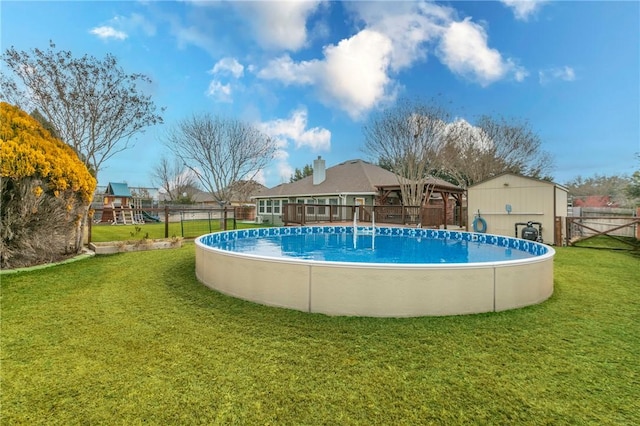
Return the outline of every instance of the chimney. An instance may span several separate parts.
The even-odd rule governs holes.
[[[325,181],[326,176],[325,169],[325,161],[319,156],[315,161],[314,159],[313,168],[313,185],[318,185]]]

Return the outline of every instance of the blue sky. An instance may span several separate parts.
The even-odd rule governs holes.
[[[553,175],[559,184],[578,176],[630,174],[639,167],[633,153],[640,152],[640,2],[589,1],[411,2],[381,1],[365,2],[127,1],[18,2],[0,1],[2,51],[11,45],[20,50],[46,49],[50,40],[77,56],[88,54],[101,58],[108,53],[115,55],[127,73],[146,73],[154,82],[148,89],[157,105],[166,108],[164,125],[148,129],[138,137],[134,148],[118,154],[100,171],[99,184],[123,180],[134,186],[152,186],[152,168],[167,151],[162,142],[164,132],[172,124],[195,113],[209,112],[251,122],[278,140],[280,151],[268,168],[260,172],[257,178],[269,187],[287,181],[292,173],[321,154],[329,166],[354,158],[370,160],[363,151],[362,127],[370,113],[389,106],[401,97],[440,98],[451,104],[453,114],[472,123],[481,114],[526,120],[543,141],[543,148],[555,157]]]

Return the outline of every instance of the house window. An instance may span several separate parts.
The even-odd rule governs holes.
[[[338,213],[338,208],[339,200],[336,198],[331,198],[330,197],[329,202],[331,213],[334,217],[337,217]]]
[[[281,200],[273,200],[273,213],[275,214],[279,214],[281,213],[280,206]]]
[[[260,199],[258,203],[258,210],[259,214],[264,214],[265,212],[265,204],[266,200],[262,199]]]
[[[267,214],[272,213],[272,200],[268,199],[267,201],[266,199],[266,212]]]
[[[326,208],[322,206],[319,206],[318,209],[317,214],[321,215],[325,215],[326,213]],[[316,204],[326,204],[326,199],[317,199]]]

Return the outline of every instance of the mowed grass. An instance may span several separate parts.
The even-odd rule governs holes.
[[[557,248],[554,296],[542,304],[508,312],[466,316],[393,319],[330,317],[261,306],[224,296],[201,285],[194,276],[194,245],[190,242],[180,249],[131,253],[97,257],[42,270],[2,276],[1,391],[1,424],[105,424],[370,425],[465,424],[640,425],[640,259],[627,253],[575,248]]]
[[[165,223],[149,223],[135,225],[133,224],[123,225],[99,224],[93,224],[91,231],[91,242],[103,242],[133,240],[145,238],[156,239],[165,238]],[[217,232],[221,230],[221,223],[218,219],[210,222],[206,220],[190,220],[183,222],[169,222],[168,233],[168,237],[179,237],[192,238],[212,232]],[[236,224],[237,229],[264,227],[265,225],[260,224],[246,223],[237,221]],[[227,230],[233,230],[233,220],[227,220]]]

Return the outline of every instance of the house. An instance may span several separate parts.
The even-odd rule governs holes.
[[[493,234],[509,236],[516,236],[516,224],[525,224],[530,221],[539,223],[542,229],[542,240],[547,243],[561,245],[563,240],[563,220],[559,219],[568,216],[568,189],[553,182],[527,177],[512,173],[503,173],[496,176],[470,186],[467,191],[468,215],[468,224],[474,224],[474,229]],[[518,225],[520,231],[525,225]],[[476,220],[479,214],[480,219]]]
[[[397,219],[402,223],[418,223],[422,217],[420,206],[414,207],[414,211],[408,213],[401,207],[400,186],[398,177],[393,173],[378,166],[359,159],[346,161],[327,169],[324,160],[319,156],[314,162],[312,175],[291,183],[285,183],[263,191],[253,197],[257,205],[257,221],[279,225],[290,223],[303,223],[293,221],[288,213],[296,214],[289,210],[293,205],[299,213],[304,213],[306,218],[314,217],[316,221],[347,220],[352,219],[355,212],[355,206],[364,206],[358,212],[360,218],[365,221],[370,220],[374,211],[378,211],[382,217],[390,221],[392,216],[389,212],[395,207]],[[434,197],[430,202],[437,202],[438,197],[447,212],[447,203],[452,193],[461,198],[464,190],[439,179],[431,178],[427,184],[433,191]],[[443,216],[442,220],[446,225],[446,220]]]
[[[611,196],[605,195],[590,195],[586,196],[573,196],[573,207],[589,207],[612,208],[616,208],[620,207],[619,203],[614,202],[611,198]]]
[[[267,189],[265,186],[253,180],[241,180],[230,185],[228,194],[229,200],[226,204],[228,206],[243,206],[253,203],[252,196],[256,195]],[[213,205],[216,207],[220,207],[220,203],[210,192],[198,191],[193,194],[193,200],[196,204],[207,205]]]
[[[256,217],[256,207],[251,199],[252,195],[256,195],[267,189],[265,186],[253,180],[240,180],[230,185],[228,194],[230,201],[222,205],[210,192],[198,191],[191,197],[196,205],[211,208],[231,207],[235,208],[235,219],[249,221],[254,221]]]

